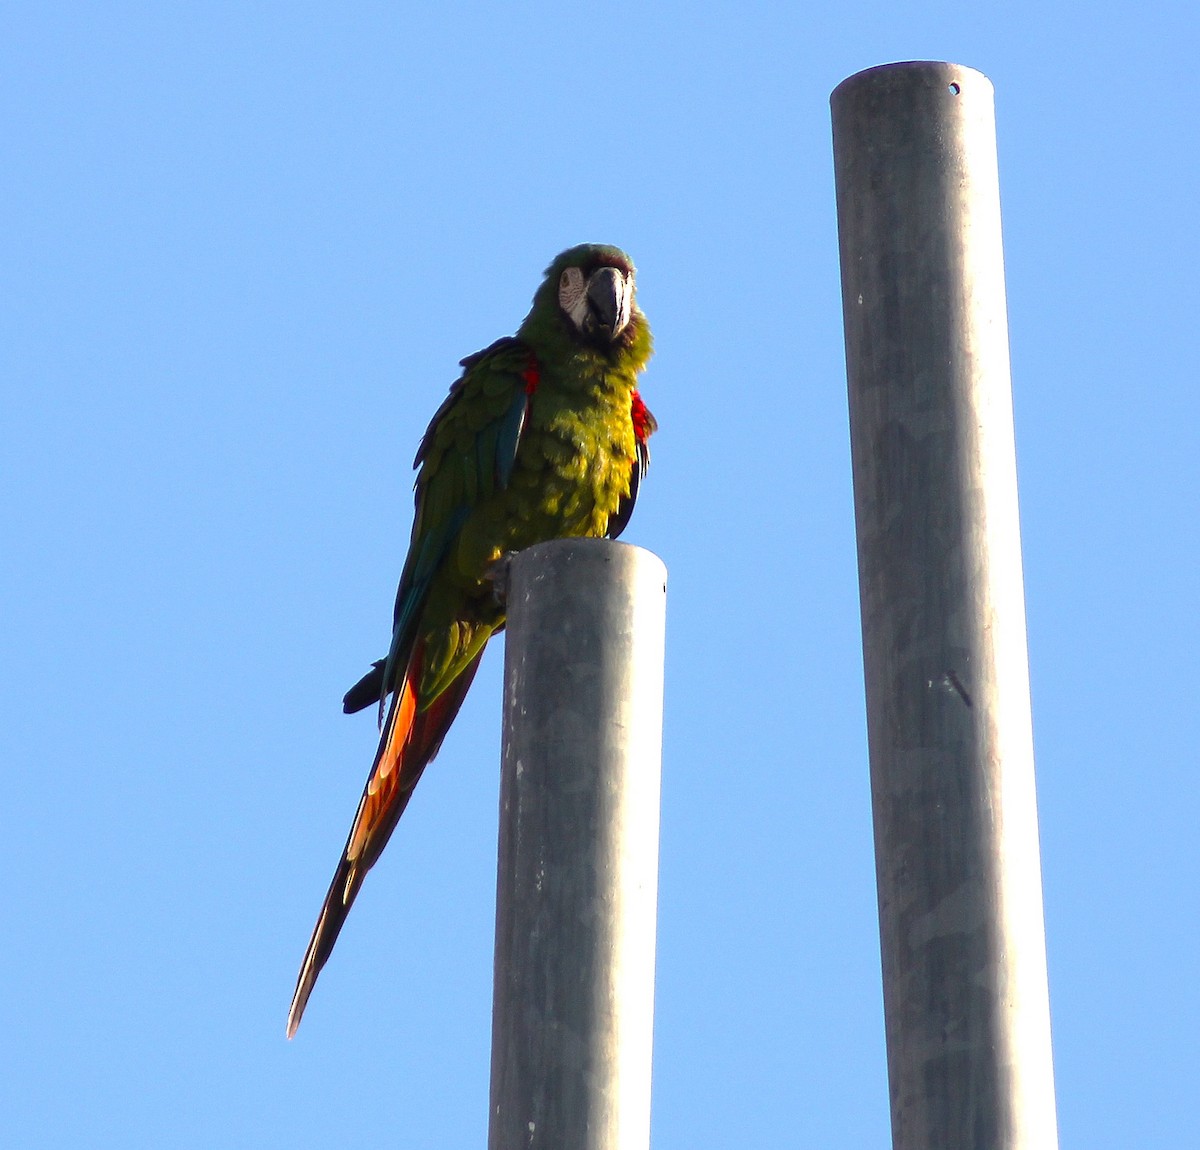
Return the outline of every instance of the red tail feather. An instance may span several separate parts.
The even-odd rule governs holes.
[[[426,766],[435,757],[475,675],[482,653],[424,710],[417,710],[416,686],[421,674],[423,645],[418,643],[407,668],[404,681],[394,696],[372,768],[340,862],[336,870],[302,964],[288,1019],[288,1038],[294,1035],[317,977],[328,958],[368,870],[380,856]]]

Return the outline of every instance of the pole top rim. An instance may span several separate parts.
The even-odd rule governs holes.
[[[945,61],[916,60],[892,62],[870,67],[849,76],[834,88],[830,98],[833,105],[864,89],[879,91],[944,87],[948,94],[956,96],[967,90],[984,88],[990,94],[994,93],[994,85],[983,72],[967,66]]]

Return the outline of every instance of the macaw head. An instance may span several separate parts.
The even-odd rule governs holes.
[[[551,318],[572,340],[603,349],[628,346],[645,320],[635,303],[635,269],[628,256],[618,248],[595,244],[584,244],[572,248],[559,255],[546,270],[546,277],[534,298],[533,308],[526,323],[540,326]]]

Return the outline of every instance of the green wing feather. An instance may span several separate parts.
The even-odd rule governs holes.
[[[416,454],[415,514],[410,546],[395,602],[392,642],[387,657],[347,693],[343,708],[352,712],[377,701],[381,706],[404,672],[435,577],[444,564],[472,510],[509,484],[527,417],[529,402],[527,381],[534,357],[522,342],[509,336],[462,361],[463,372],[430,422]],[[483,644],[468,641],[465,646],[476,649]]]

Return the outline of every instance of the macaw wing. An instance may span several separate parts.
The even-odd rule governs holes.
[[[403,676],[415,639],[420,616],[434,578],[473,509],[509,484],[538,376],[534,356],[522,342],[510,336],[463,360],[463,371],[428,426],[416,453],[415,514],[409,549],[396,597],[392,639],[388,655],[347,692],[342,704],[348,713],[378,702],[381,706]]]

